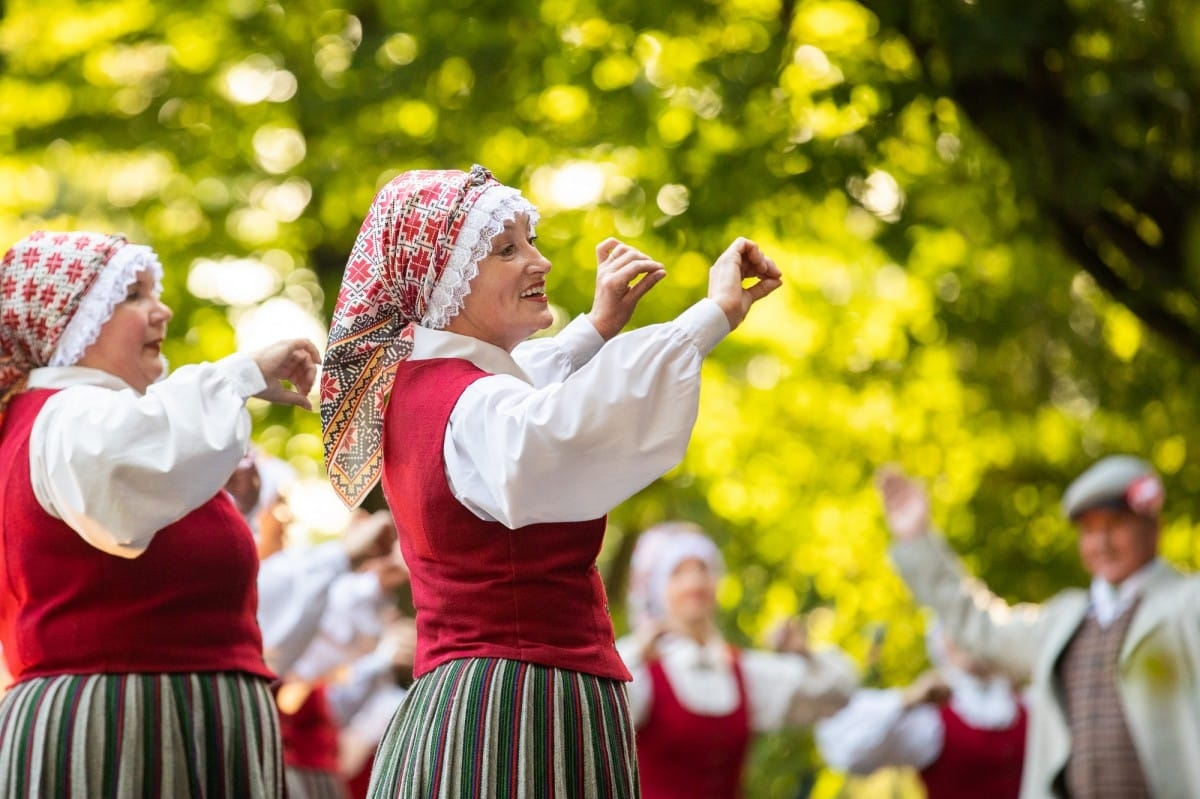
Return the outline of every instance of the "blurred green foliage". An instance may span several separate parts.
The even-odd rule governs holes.
[[[1169,492],[1163,552],[1180,566],[1197,567],[1192,498],[1200,488],[1197,345],[1200,232],[1195,169],[1200,9],[1185,0],[887,0],[709,0],[697,3],[566,0],[354,2],[9,0],[0,25],[0,245],[39,227],[120,230],[155,247],[167,265],[166,297],[177,313],[166,352],[175,364],[221,356],[237,346],[235,331],[268,298],[322,321],[331,309],[347,252],[374,191],[401,169],[485,165],[541,205],[540,246],[556,264],[550,291],[564,318],[589,307],[596,243],[614,234],[662,257],[670,275],[641,305],[634,324],[665,321],[703,295],[708,263],[737,234],[757,239],[782,267],[787,281],[706,363],[701,419],[685,463],[613,513],[605,565],[613,594],[620,595],[635,533],[662,518],[685,517],[703,524],[720,541],[731,569],[720,587],[725,631],[737,644],[755,644],[784,615],[809,612],[814,636],[864,658],[874,624],[888,629],[876,669],[884,684],[902,684],[923,668],[922,618],[891,570],[871,475],[879,465],[894,461],[930,481],[937,522],[974,571],[1006,597],[1036,600],[1084,579],[1057,503],[1064,485],[1094,458],[1116,450],[1144,454],[1164,473]],[[790,797],[814,779],[813,796],[919,796],[911,775],[849,784],[820,768],[804,735],[765,738],[755,751],[748,796]],[[253,407],[262,444],[313,474],[320,453],[316,415]],[[202,272],[216,270],[218,290],[194,297]]]

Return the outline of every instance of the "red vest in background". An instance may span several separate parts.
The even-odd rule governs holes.
[[[315,685],[293,714],[279,709],[281,737],[286,765],[303,769],[338,774],[338,738],[339,728],[329,705],[324,685]]]
[[[929,799],[1017,799],[1020,789],[1025,746],[1027,714],[1023,705],[1018,704],[1018,715],[1009,729],[985,730],[970,727],[946,704],[939,708],[945,731],[942,752],[934,762],[920,772]]]
[[[409,568],[417,625],[417,645],[414,673],[418,677],[450,659],[473,657],[504,658],[627,681],[631,678],[616,650],[604,586],[595,564],[606,528],[605,518],[582,522],[536,524],[512,530],[499,523],[482,521],[455,499],[447,483],[443,450],[449,415],[466,387],[487,374],[463,359],[435,359],[400,362],[386,413],[382,487],[396,521],[402,551]]]
[[[29,472],[29,437],[35,418],[54,390],[32,390],[16,396],[5,411],[0,432],[0,559],[0,635],[6,660],[15,680],[61,674],[241,671],[273,678],[263,660],[261,635],[256,621],[258,561],[252,535],[224,490],[200,507],[158,532],[140,557],[128,559],[103,552],[84,541],[78,533],[43,510],[34,495]]]
[[[731,663],[739,694],[738,706],[730,713],[720,716],[696,714],[683,706],[672,688],[660,661],[656,659],[647,664],[652,684],[652,697],[648,719],[637,731],[637,756],[643,799],[736,799],[742,796],[741,785],[743,768],[751,734],[745,683],[738,656],[734,651]]]

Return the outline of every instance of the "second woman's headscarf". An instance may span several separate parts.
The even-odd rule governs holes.
[[[320,388],[322,424],[327,472],[335,492],[351,507],[358,505],[379,479],[382,467],[383,417],[398,364],[412,353],[414,324],[440,330],[457,314],[477,272],[477,265],[490,251],[491,241],[518,213],[528,214],[531,226],[537,219],[536,211],[517,191],[498,182],[487,169],[477,165],[468,173],[455,170],[419,170],[406,172],[393,179],[376,195],[353,247],[335,307],[323,364]]]
[[[151,248],[129,243],[123,235],[86,232],[35,231],[9,248],[0,265],[0,412],[12,396],[22,390],[31,369],[49,366],[71,366],[85,353],[141,271],[149,269],[161,289],[162,266]]]

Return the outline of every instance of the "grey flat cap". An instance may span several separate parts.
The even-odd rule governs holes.
[[[1085,471],[1069,485],[1063,495],[1062,508],[1065,516],[1073,520],[1087,510],[1103,507],[1128,509],[1145,516],[1156,517],[1163,498],[1161,482],[1152,466],[1140,458],[1128,455],[1115,455],[1103,458]],[[1137,487],[1131,492],[1131,485]]]

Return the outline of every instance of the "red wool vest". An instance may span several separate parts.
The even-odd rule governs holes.
[[[0,543],[0,577],[6,589],[0,592],[0,640],[14,680],[61,674],[242,671],[272,679],[263,659],[261,635],[256,620],[257,555],[250,531],[224,491],[178,521],[159,531],[143,554],[131,560],[105,553],[84,541],[77,532],[45,512],[34,497],[29,470],[29,437],[35,418],[54,390],[34,390],[16,396],[6,410],[0,430]]]
[[[339,728],[333,716],[323,685],[315,685],[295,713],[289,713],[279,710],[281,737],[286,765],[298,768],[335,774],[339,773],[337,753]]]
[[[652,702],[647,720],[637,731],[637,753],[642,795],[643,799],[736,799],[742,796],[741,785],[744,762],[751,735],[745,683],[738,656],[734,651],[731,664],[739,692],[739,704],[731,713],[721,716],[699,715],[685,708],[674,692],[660,662],[656,659],[647,664],[652,683]]]
[[[606,526],[605,518],[582,522],[536,524],[512,530],[499,523],[482,521],[457,501],[447,485],[443,448],[449,415],[466,387],[487,374],[463,359],[432,359],[400,363],[386,413],[382,487],[397,524],[402,551],[409,568],[417,625],[417,647],[414,674],[419,677],[444,662],[465,657],[505,658],[627,681],[631,678],[616,650],[604,586],[595,564]]]
[[[970,727],[946,704],[939,709],[945,729],[943,751],[932,764],[920,772],[929,799],[1017,799],[1020,790],[1027,721],[1025,708],[1019,704],[1017,717],[1009,728],[1000,730],[983,730]]]

